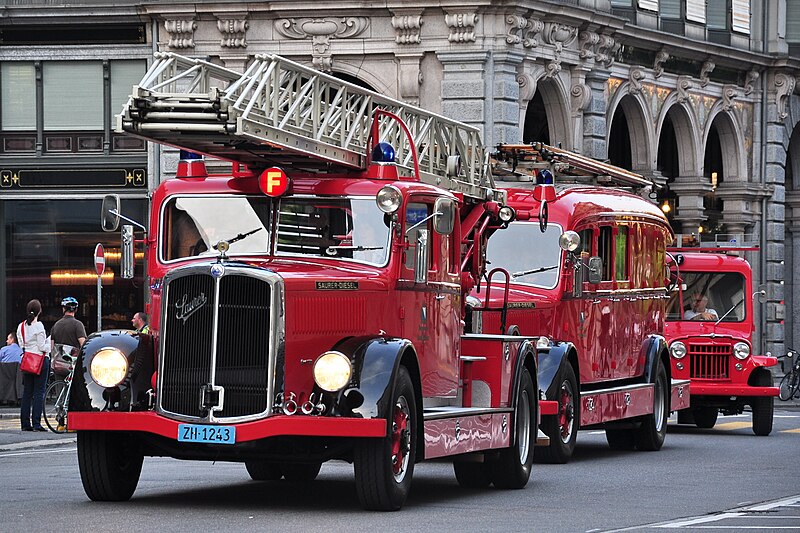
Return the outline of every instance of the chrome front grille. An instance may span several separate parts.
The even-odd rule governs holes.
[[[690,343],[688,347],[688,351],[690,358],[691,378],[700,379],[727,379],[729,376],[729,364],[732,351],[731,345],[727,344],[723,345],[701,344]]]
[[[226,267],[224,275],[213,278],[209,266],[194,266],[177,272],[165,279],[162,319],[158,399],[160,410],[180,418],[205,420],[250,418],[268,413],[272,404],[276,346],[283,338],[275,333],[281,328],[282,313],[276,313],[276,306],[282,309],[282,285],[277,275],[244,267]],[[211,410],[203,406],[209,390],[219,391],[219,405]]]

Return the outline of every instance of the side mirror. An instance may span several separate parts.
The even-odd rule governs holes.
[[[428,229],[422,229],[418,231],[415,255],[415,283],[427,283],[428,277]]]
[[[132,279],[134,276],[134,229],[132,225],[123,225],[121,233],[121,249],[120,272],[121,279]]]
[[[754,292],[752,296],[755,302],[756,301],[762,304],[766,302],[767,300],[767,295],[765,290],[761,288],[761,290]]]
[[[447,198],[440,198],[436,200],[434,208],[435,214],[433,228],[436,232],[443,235],[447,235],[451,234],[454,228],[456,210],[454,201]]]
[[[114,194],[104,196],[102,201],[100,218],[103,231],[110,232],[116,231],[119,227],[120,215],[120,200],[119,195]]]
[[[601,257],[597,256],[589,257],[588,266],[588,279],[589,283],[594,284],[600,283],[602,280],[603,262]]]

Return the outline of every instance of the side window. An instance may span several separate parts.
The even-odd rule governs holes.
[[[612,281],[612,268],[613,264],[612,243],[613,242],[612,227],[605,226],[600,228],[600,232],[598,242],[598,254],[602,259],[603,264],[602,281]]]
[[[615,251],[615,280],[624,280],[628,279],[628,227],[619,227],[615,242],[616,246]]]
[[[593,237],[593,233],[592,229],[584,229],[579,232],[580,240],[580,248],[579,255],[583,256],[584,254],[591,255],[592,251]]]
[[[406,213],[406,238],[409,245],[405,252],[404,263],[405,267],[410,270],[414,270],[415,266],[416,250],[421,232],[427,231],[427,237],[428,257],[429,261],[428,266],[428,270],[430,270],[430,264],[432,236],[429,230],[430,222],[424,223],[409,231],[409,229],[429,216],[430,212],[430,205],[423,203],[408,203]]]

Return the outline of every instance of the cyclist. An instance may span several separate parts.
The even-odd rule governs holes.
[[[79,305],[77,299],[70,296],[63,299],[61,303],[64,314],[64,316],[55,323],[51,332],[51,337],[54,344],[68,347],[65,351],[71,355],[76,356],[78,351],[85,341],[87,336],[85,328],[83,323],[74,317]],[[69,353],[74,348],[74,353]]]

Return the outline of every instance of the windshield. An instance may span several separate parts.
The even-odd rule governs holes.
[[[668,310],[667,320],[716,321],[722,319],[722,322],[740,322],[744,320],[746,315],[746,305],[745,279],[743,275],[736,273],[685,272],[681,271],[682,284],[679,290],[673,291]],[[681,291],[683,295],[683,308],[680,303]]]
[[[501,267],[508,271],[514,282],[545,288],[555,288],[558,282],[561,251],[558,243],[562,230],[560,226],[554,224],[548,225],[544,234],[540,231],[538,223],[516,222],[501,230],[494,233],[488,242],[487,257],[489,269]]]
[[[275,253],[280,256],[301,255],[360,261],[380,265],[387,263],[390,231],[373,198],[288,198],[281,199]],[[164,209],[162,258],[167,261],[199,256],[216,255],[215,245],[223,239],[231,245],[227,255],[269,253],[273,239],[270,220],[273,200],[264,196],[243,197],[194,196],[173,198]]]

